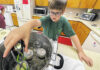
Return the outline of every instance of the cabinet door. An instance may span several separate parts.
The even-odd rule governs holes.
[[[90,32],[90,29],[85,25],[81,22],[75,21],[69,20],[71,21],[69,21],[73,29],[77,35],[79,39],[81,44],[83,44],[83,43],[87,37]]]
[[[35,5],[38,6],[48,6],[48,0],[35,0]]]
[[[40,16],[32,16],[32,19],[40,19],[42,17]]]
[[[0,0],[0,4],[5,4],[5,0]]]
[[[14,4],[14,0],[10,0],[10,4]]]
[[[96,2],[96,0],[81,0],[79,8],[93,8]]]
[[[0,4],[14,4],[14,0],[0,0]]]
[[[67,0],[67,7],[70,8],[78,8],[80,3],[80,0]]]
[[[20,26],[18,24],[17,15],[14,13],[11,14],[14,26]]]
[[[94,9],[100,9],[100,0],[97,0],[96,5],[95,3]]]

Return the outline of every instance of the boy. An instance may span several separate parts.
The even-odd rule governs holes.
[[[67,19],[62,16],[65,10],[66,6],[66,0],[50,0],[49,2],[49,6],[50,14],[51,15],[47,16],[40,18],[42,19],[36,20],[37,19],[31,20],[22,26],[18,28],[11,31],[7,37],[4,44],[5,44],[5,47],[6,49],[4,53],[3,57],[6,57],[8,53],[12,47],[14,45],[20,40],[22,39],[24,41],[25,45],[25,50],[27,53],[29,39],[31,30],[34,28],[32,27],[36,27],[43,26],[43,30],[44,28],[43,32],[45,35],[54,40],[57,40],[58,37],[62,31],[66,34],[67,37],[71,37],[70,38],[74,43],[76,46],[80,60],[84,60],[89,66],[92,66],[93,64],[92,60],[87,56],[85,54],[81,47],[79,40],[77,36],[73,30],[72,29],[72,28],[67,20]]]

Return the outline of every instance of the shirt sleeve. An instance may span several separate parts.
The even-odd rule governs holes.
[[[75,35],[75,33],[67,19],[64,17],[63,18],[63,23],[64,21],[63,26],[63,30],[64,34],[68,37],[70,37],[74,35]]]
[[[46,25],[45,23],[47,22],[48,16],[43,16],[45,17],[41,17],[40,20],[42,24],[40,25],[43,27],[47,26]]]

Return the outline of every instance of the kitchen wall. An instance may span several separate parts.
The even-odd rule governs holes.
[[[87,11],[87,9],[83,9],[75,8],[66,8],[65,14],[69,14],[69,16],[71,16],[75,17],[78,12],[78,16],[79,15]]]

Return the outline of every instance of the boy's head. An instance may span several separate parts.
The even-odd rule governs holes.
[[[68,0],[49,0],[49,7],[48,7],[50,11],[50,16],[52,20],[52,21],[57,22],[60,18],[61,16],[64,12],[66,7],[67,1]]]
[[[4,14],[4,10],[5,12],[4,6],[0,5],[0,14]]]

